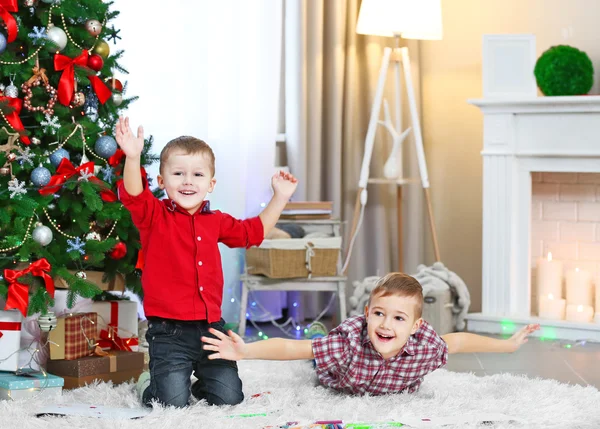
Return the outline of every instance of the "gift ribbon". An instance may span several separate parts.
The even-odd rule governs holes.
[[[4,278],[9,283],[7,300],[4,310],[17,309],[26,317],[27,308],[29,303],[28,286],[18,282],[19,278],[27,274],[42,277],[44,281],[46,289],[53,299],[55,290],[53,278],[48,273],[51,269],[51,265],[44,257],[30,264],[28,268],[19,271],[8,269],[4,269]]]
[[[21,134],[20,138],[23,143],[27,145],[30,145],[30,140],[27,136],[22,134],[25,132],[25,129],[20,118],[20,114],[22,107],[23,103],[22,99],[3,96],[0,96],[0,102],[6,103],[11,108],[11,112],[9,113],[4,112],[4,116],[12,128],[17,131]]]
[[[76,66],[82,67],[87,69],[88,57],[89,54],[87,50],[83,50],[81,54],[73,59],[67,56],[57,53],[54,58],[54,66],[56,71],[63,71],[58,86],[58,100],[62,105],[69,106],[73,98],[75,81],[74,68]],[[103,104],[111,97],[112,92],[96,74],[89,74],[88,78],[93,89],[97,96],[99,101]]]
[[[48,184],[43,188],[38,191],[41,195],[48,195],[56,193],[68,179],[83,172],[89,174],[94,172],[94,162],[90,161],[76,168],[67,158],[63,158],[58,167],[54,176],[52,176]],[[105,189],[101,190],[100,194],[103,201],[108,202],[113,202],[117,200],[116,195],[110,189],[106,189],[107,185],[95,176],[91,176],[88,180],[104,187]]]
[[[8,37],[7,39],[8,43],[12,43],[16,39],[17,35],[17,22],[15,18],[11,15],[11,12],[18,12],[18,4],[17,0],[0,0],[0,18],[5,22],[7,29]]]
[[[0,337],[1,339],[3,335],[2,331],[21,331],[21,322],[0,322]]]
[[[111,327],[107,330],[100,330],[100,338],[97,342],[98,346],[104,349],[119,350],[131,352],[132,351],[131,346],[138,346],[139,342],[137,338],[126,338],[124,339],[119,336],[114,329],[110,329]]]

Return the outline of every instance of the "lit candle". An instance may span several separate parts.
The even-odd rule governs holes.
[[[566,320],[574,322],[587,323],[591,322],[594,315],[594,311],[592,306],[578,305],[567,305],[566,310]]]
[[[564,320],[565,316],[566,299],[556,299],[551,293],[546,296],[539,297],[539,311],[538,313],[540,318]]]
[[[566,274],[566,297],[568,305],[578,305],[591,306],[594,304],[593,299],[593,291],[591,278],[592,276],[590,272],[585,270],[580,270],[578,267],[573,270],[568,270]]]
[[[562,285],[563,265],[561,261],[553,260],[551,252],[549,252],[546,258],[539,258],[537,262],[537,290],[538,296],[542,297],[542,296],[546,297],[551,294],[555,297],[559,298],[562,297]]]

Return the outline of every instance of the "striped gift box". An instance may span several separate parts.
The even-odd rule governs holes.
[[[97,336],[97,314],[90,312],[88,313],[79,313],[66,315],[58,318],[57,327],[51,331],[49,335],[50,347],[50,360],[60,359],[71,360],[90,355],[93,352]]]

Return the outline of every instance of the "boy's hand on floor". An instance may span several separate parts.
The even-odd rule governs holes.
[[[514,347],[514,351],[518,350],[520,347],[522,345],[528,341],[528,336],[534,332],[540,329],[540,324],[529,324],[524,327],[515,333],[508,341],[512,342]]]
[[[229,330],[227,335],[210,327],[209,332],[218,338],[212,338],[203,336],[201,339],[204,344],[203,349],[216,352],[209,355],[209,359],[222,359],[236,361],[243,359],[246,353],[246,346],[242,338],[231,330]]]

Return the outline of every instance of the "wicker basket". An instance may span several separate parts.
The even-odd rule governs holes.
[[[340,255],[341,243],[341,237],[331,237],[329,238],[264,240],[260,247],[249,248],[246,252],[246,264],[248,273],[264,275],[270,278],[296,278],[337,276],[337,263]]]

